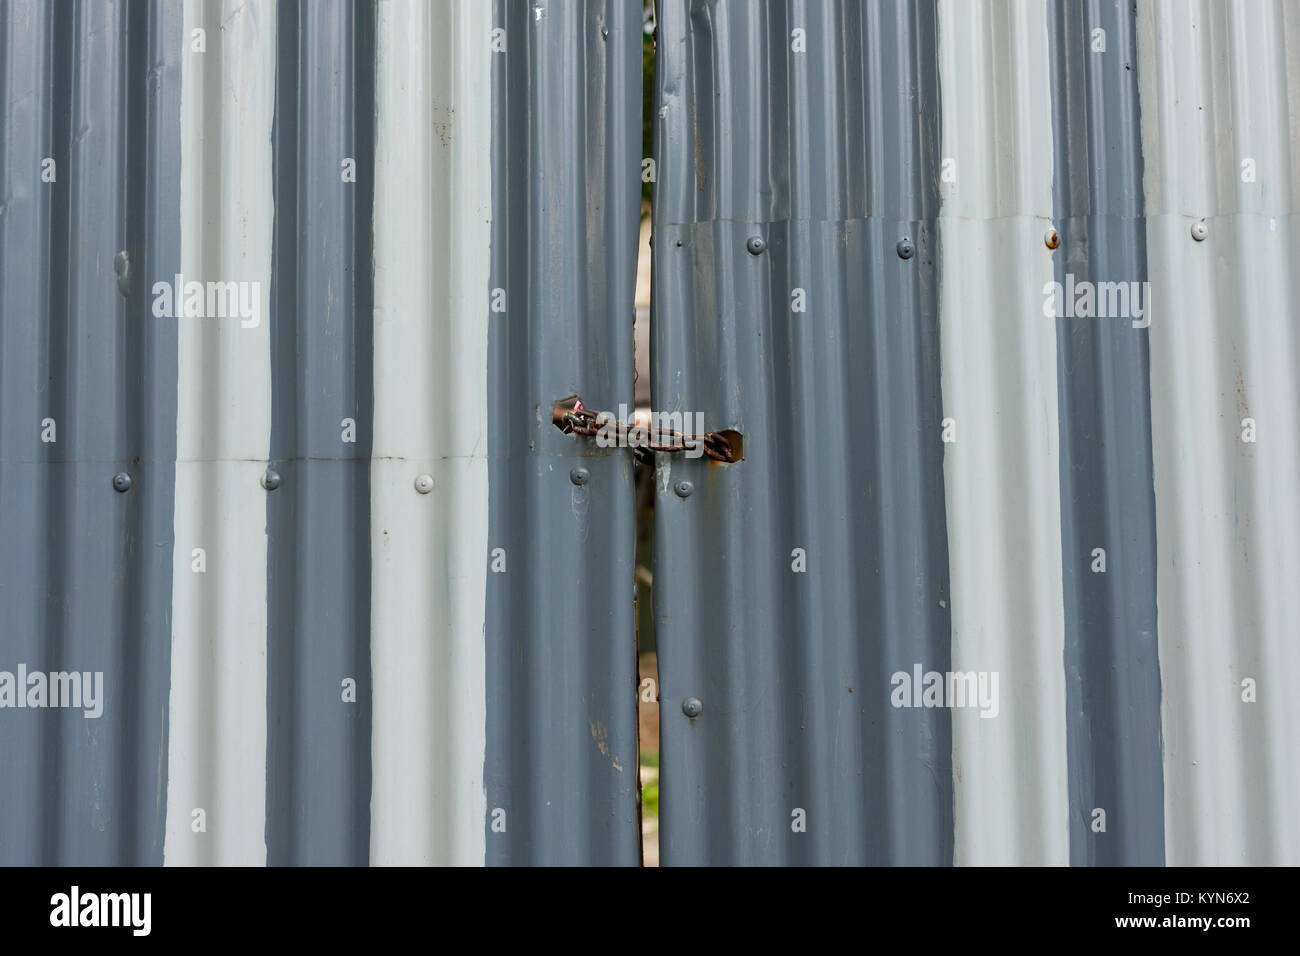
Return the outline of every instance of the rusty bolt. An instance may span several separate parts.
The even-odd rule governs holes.
[[[1060,244],[1060,239],[1059,235],[1055,229],[1048,229],[1044,236],[1044,241],[1047,248],[1051,250],[1057,249]]]

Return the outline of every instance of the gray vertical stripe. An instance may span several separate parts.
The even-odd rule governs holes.
[[[1072,864],[1157,865],[1165,861],[1159,667],[1156,640],[1156,541],[1147,332],[1123,318],[1058,318],[1058,363],[1062,518],[1071,860]],[[1061,247],[1056,254],[1056,279],[1064,284],[1071,273],[1077,282],[1146,281],[1147,271],[1135,22],[1130,3],[1093,1],[1083,5],[1057,0],[1049,6],[1055,158],[1054,206]],[[1091,570],[1093,548],[1105,548],[1107,565],[1104,575]],[[1093,832],[1094,809],[1105,811],[1106,832]],[[1105,30],[1105,52],[1093,52],[1095,29]]]
[[[639,204],[641,7],[621,2],[509,4],[497,0],[494,26],[505,29],[507,52],[493,55],[493,210],[491,287],[505,289],[508,309],[489,316],[490,492],[489,547],[506,549],[507,573],[487,573],[487,860],[489,864],[637,864],[640,860],[634,623],[634,522],[631,454],[561,434],[549,421],[552,402],[576,393],[593,409],[616,410],[633,396],[633,305]],[[578,487],[569,480],[574,466],[589,469],[590,481]],[[491,829],[495,810],[505,811],[505,833]]]
[[[165,814],[177,357],[176,320],[151,315],[151,285],[178,272],[180,7],[164,3],[9,3],[0,6],[0,101],[5,104],[0,156],[0,537],[4,544],[0,576],[0,670],[103,672],[103,717],[87,720],[79,709],[7,710],[0,717],[0,864],[160,864]],[[58,443],[41,442],[41,420],[56,419]],[[40,181],[45,156],[57,163],[57,182]],[[117,493],[111,483],[118,471],[133,479],[129,492]]]
[[[374,5],[286,0],[279,5],[274,153],[275,213],[271,323],[273,413],[270,466],[281,474],[281,488],[268,494],[267,841],[269,864],[366,864],[369,858],[371,705],[370,656],[370,463],[373,414],[372,217],[374,137]],[[356,183],[342,182],[340,165],[346,156],[356,160]],[[342,419],[356,420],[356,443],[342,442]],[[356,681],[356,703],[342,701],[342,681]]]

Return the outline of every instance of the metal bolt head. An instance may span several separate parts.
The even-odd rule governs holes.
[[[576,467],[571,470],[570,475],[571,482],[575,485],[580,486],[587,484],[590,480],[591,475],[588,469],[584,467]]]
[[[124,472],[119,472],[113,476],[112,483],[114,488],[118,493],[123,493],[129,490],[132,485],[132,479],[128,473]]]
[[[429,494],[434,488],[434,480],[432,476],[428,474],[422,474],[417,476],[414,482],[414,486],[416,491],[421,494]]]
[[[1194,240],[1199,242],[1205,240],[1208,235],[1208,227],[1204,219],[1193,224],[1191,228],[1191,235]]]
[[[897,253],[900,258],[906,260],[913,257],[915,250],[914,245],[909,237],[904,237],[898,241],[896,248]]]
[[[1060,244],[1060,238],[1058,232],[1054,229],[1048,229],[1044,236],[1044,241],[1047,248],[1053,250],[1057,249]]]
[[[674,484],[674,490],[677,495],[682,498],[689,497],[693,492],[693,483],[688,480],[680,480]]]
[[[746,243],[746,247],[749,253],[756,256],[761,254],[765,251],[766,245],[765,240],[760,236],[751,236]]]
[[[274,491],[280,486],[281,478],[277,471],[268,469],[261,478],[261,483],[264,489],[270,491]]]
[[[687,697],[682,704],[682,710],[685,716],[693,719],[697,717],[702,713],[703,707],[702,701],[697,697]]]

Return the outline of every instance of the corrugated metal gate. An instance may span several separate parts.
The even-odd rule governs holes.
[[[1296,617],[1300,617],[1300,363],[1295,196],[1300,190],[1300,12],[1285,0],[899,2],[659,0],[654,102],[652,405],[744,436],[740,463],[656,455],[654,613],[661,682],[661,855],[664,863],[1300,863]],[[2,0],[0,41],[0,864],[638,863],[633,455],[553,428],[552,403],[575,393],[594,411],[631,406],[641,132],[641,8],[637,2],[391,2]],[[17,688],[16,674],[103,674],[93,718]],[[235,314],[205,312],[226,282],[235,286]]]
[[[952,860],[952,726],[947,711],[892,709],[884,677],[915,662],[946,672],[950,656],[949,596],[939,382],[938,273],[934,236],[938,207],[939,91],[934,4],[862,6],[663,3],[658,10],[659,180],[656,194],[652,397],[657,409],[702,412],[709,429],[734,428],[745,436],[743,463],[727,466],[665,458],[658,463],[655,592],[662,689],[662,861],[672,863],[942,862]],[[704,712],[689,720],[680,709],[684,697],[699,697]],[[676,494],[682,479],[695,485],[689,498]],[[800,810],[807,816],[807,832],[794,832]],[[905,238],[913,248],[905,260],[896,248]]]
[[[745,433],[745,462],[728,466],[659,456],[656,511],[656,634],[662,683],[661,860],[672,863],[1294,863],[1300,848],[1285,808],[1300,796],[1297,762],[1269,747],[1279,727],[1298,728],[1295,699],[1266,675],[1300,673],[1286,624],[1293,588],[1257,589],[1295,567],[1300,516],[1273,468],[1296,473],[1295,341],[1293,199],[1298,172],[1296,9],[1284,3],[999,3],[734,3],[663,0],[658,8],[653,404]],[[931,672],[993,692],[977,706],[927,706],[919,682]],[[1248,298],[1188,295],[1211,275]],[[1253,439],[1260,400],[1279,430],[1266,445]],[[1192,397],[1197,378],[1218,401]]]

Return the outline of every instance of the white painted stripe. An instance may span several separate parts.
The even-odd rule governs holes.
[[[952,601],[952,666],[955,671],[991,671],[999,674],[998,716],[982,718],[978,709],[952,710],[957,864],[1069,864],[1068,799],[1055,319],[1043,316],[1043,285],[1053,280],[1053,261],[1042,237],[1051,226],[1053,161],[1048,32],[1044,5],[1013,2],[981,4],[944,0],[939,7],[943,159],[955,181],[943,183],[940,225],[942,390],[944,415],[956,420],[956,442],[945,446],[945,477]]]
[[[1295,303],[1300,297],[1300,150],[1300,11],[1293,2],[1212,3],[1197,1],[1140,5],[1138,42],[1152,324],[1150,330],[1153,454],[1157,513],[1159,638],[1167,862],[1172,865],[1300,865],[1300,763],[1293,754],[1300,731],[1300,700],[1289,686],[1300,672],[1300,587],[1300,508],[1294,485],[1300,470],[1300,346]],[[1189,231],[1204,216],[1209,238],[1197,243]],[[1256,424],[1256,442],[1242,441],[1242,420]],[[1243,701],[1244,680],[1255,681],[1256,700]],[[1246,159],[1253,162],[1254,181],[1242,180]]]
[[[152,319],[179,322],[179,356],[173,612],[165,864],[261,865],[265,863],[266,673],[266,504],[259,482],[268,456],[271,414],[269,311],[273,215],[271,138],[275,83],[275,6],[268,1],[203,3],[187,0],[182,84],[181,263],[185,280],[259,282],[260,324],[246,329],[238,318]],[[206,53],[189,51],[193,29],[205,29]],[[196,547],[206,552],[206,573],[192,571]],[[207,832],[194,832],[196,809],[204,810]]]
[[[379,5],[375,222],[375,427],[372,469],[372,665],[374,682],[371,859],[376,864],[483,864],[485,853],[483,770],[486,734],[484,631],[488,548],[487,369],[491,183],[491,4],[459,0],[452,3],[385,2]],[[433,493],[418,494],[413,483],[422,473],[434,477]]]

